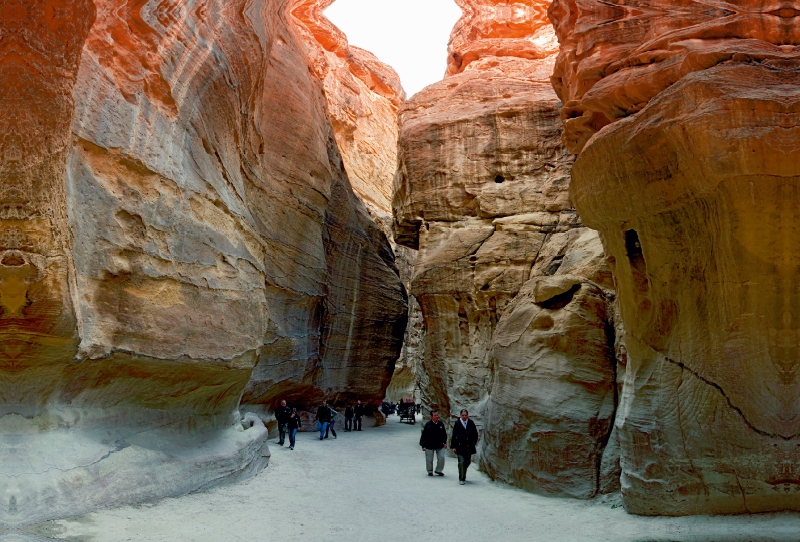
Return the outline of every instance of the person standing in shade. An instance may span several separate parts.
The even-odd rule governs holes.
[[[292,408],[287,424],[288,429],[290,446],[289,450],[294,450],[295,445],[296,441],[296,435],[298,431],[302,424],[299,414],[297,412],[296,408]]]
[[[354,409],[354,415],[353,430],[358,431],[362,431],[362,419],[364,415],[364,408],[359,399]]]
[[[457,455],[459,475],[459,484],[464,485],[466,480],[466,476],[467,470],[471,463],[471,456],[476,453],[476,446],[478,439],[478,432],[474,422],[469,418],[467,409],[462,409],[460,413],[460,418],[454,423],[450,445],[451,450]]]
[[[354,410],[352,406],[347,406],[345,410],[345,432],[348,432],[352,431],[353,424]]]
[[[279,445],[283,447],[288,427],[287,426],[290,414],[290,410],[285,400],[281,400],[280,405],[275,411],[275,417],[278,425],[279,435]]]
[[[317,423],[317,428],[319,432],[319,440],[323,440],[329,423],[331,418],[331,413],[330,409],[327,405],[327,403],[324,399],[321,404],[318,408],[315,419]]]
[[[337,437],[335,430],[335,425],[338,415],[338,414],[333,408],[329,407],[330,413],[330,421],[327,428],[325,432],[325,437],[323,438],[328,438],[328,432],[332,433],[335,440]]]
[[[434,472],[433,467],[434,454],[437,460],[435,473],[439,476],[444,476],[443,470],[445,463],[445,459],[444,450],[447,449],[447,436],[446,429],[443,422],[441,421],[437,410],[431,410],[431,418],[426,424],[423,429],[419,443],[426,456],[426,464],[428,476],[433,476]]]

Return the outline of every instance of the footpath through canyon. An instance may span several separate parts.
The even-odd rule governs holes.
[[[460,540],[468,542],[546,540],[550,542],[590,541],[595,542],[795,542],[800,520],[795,514],[777,514],[680,518],[632,516],[624,511],[618,495],[591,500],[549,498],[493,482],[485,473],[470,471],[466,486],[458,486],[456,460],[447,458],[444,478],[426,476],[423,454],[417,445],[419,427],[407,425],[390,415],[387,425],[357,433],[339,433],[339,439],[320,442],[313,433],[301,433],[295,450],[279,447],[274,439],[269,441],[272,452],[271,465],[256,477],[242,483],[154,503],[96,512],[80,517],[53,521],[30,527],[30,537],[6,538],[0,533],[1,542],[45,542],[42,538],[80,542],[173,542],[179,540],[197,542],[241,541],[334,542],[361,540],[389,542]]]

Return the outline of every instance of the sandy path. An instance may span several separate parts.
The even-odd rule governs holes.
[[[325,542],[358,541],[405,542],[450,541],[638,541],[766,541],[800,540],[800,515],[789,514],[727,517],[647,518],[628,515],[618,505],[618,496],[588,502],[540,497],[492,481],[472,467],[465,486],[458,486],[456,460],[448,457],[443,478],[426,476],[423,454],[417,446],[420,425],[400,424],[395,416],[385,426],[352,433],[339,432],[339,440],[318,441],[314,433],[298,434],[298,446],[293,452],[271,440],[272,459],[269,467],[255,478],[241,484],[145,505],[96,512],[79,518],[51,522],[37,526],[36,532],[54,539],[81,542],[151,541],[155,542],[302,541]]]

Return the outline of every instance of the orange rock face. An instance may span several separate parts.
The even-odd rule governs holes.
[[[373,216],[387,217],[390,213],[391,181],[396,168],[397,146],[397,123],[398,109],[406,97],[397,74],[367,51],[348,44],[346,36],[321,13],[335,0],[303,0],[291,11],[298,21],[308,49],[312,68],[316,76],[322,81],[338,147],[354,190]]]
[[[366,53],[327,72],[317,70],[318,52],[309,46],[307,26],[292,15],[299,2],[282,0],[95,0],[0,1],[0,255],[0,433],[16,432],[14,455],[40,458],[48,475],[29,480],[30,466],[0,460],[0,525],[17,525],[56,515],[72,515],[88,508],[192,490],[263,467],[264,426],[251,420],[244,432],[237,409],[241,400],[270,407],[281,396],[298,406],[315,404],[323,394],[333,400],[382,400],[401,347],[406,317],[406,299],[390,243],[366,206],[387,208],[393,155],[377,143],[373,159],[364,149],[370,138],[354,137],[348,156],[360,155],[360,198],[353,190],[338,145],[340,121],[330,105],[352,98],[362,100],[353,110],[358,131],[391,132],[402,91],[390,71]],[[195,449],[215,451],[193,462],[208,467],[187,474],[168,447],[187,434],[212,436]],[[54,460],[25,436],[31,428],[67,430],[58,469],[48,467]],[[348,95],[326,93],[348,65],[361,86]],[[364,172],[385,169],[383,188]],[[91,482],[110,469],[119,479],[103,479],[100,490]],[[382,120],[369,124],[367,109]]]
[[[613,266],[625,328],[629,362],[616,424],[620,436],[623,498],[628,511],[645,514],[734,513],[800,509],[800,417],[797,337],[800,302],[796,287],[800,262],[796,254],[800,150],[799,10],[788,2],[741,2],[710,5],[691,2],[597,2],[593,0],[556,0],[550,10],[562,47],[552,82],[564,103],[565,143],[579,155],[574,167],[571,195],[586,224],[601,231]]]

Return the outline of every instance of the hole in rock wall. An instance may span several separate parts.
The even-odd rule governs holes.
[[[626,252],[631,265],[636,270],[643,274],[646,274],[646,263],[644,259],[641,243],[638,234],[635,230],[627,230],[625,233],[625,242]]]
[[[505,180],[505,178],[501,175],[497,175],[495,178],[495,183],[503,183]]]
[[[453,0],[336,0],[325,12],[326,17],[345,33],[350,44],[365,49],[393,68],[399,75],[404,89],[409,97],[428,85],[442,80],[446,68],[447,46],[452,29],[462,12]]]
[[[567,291],[540,303],[537,304],[545,309],[552,310],[557,310],[566,307],[571,302],[575,294],[581,289],[581,284],[575,284]]]

